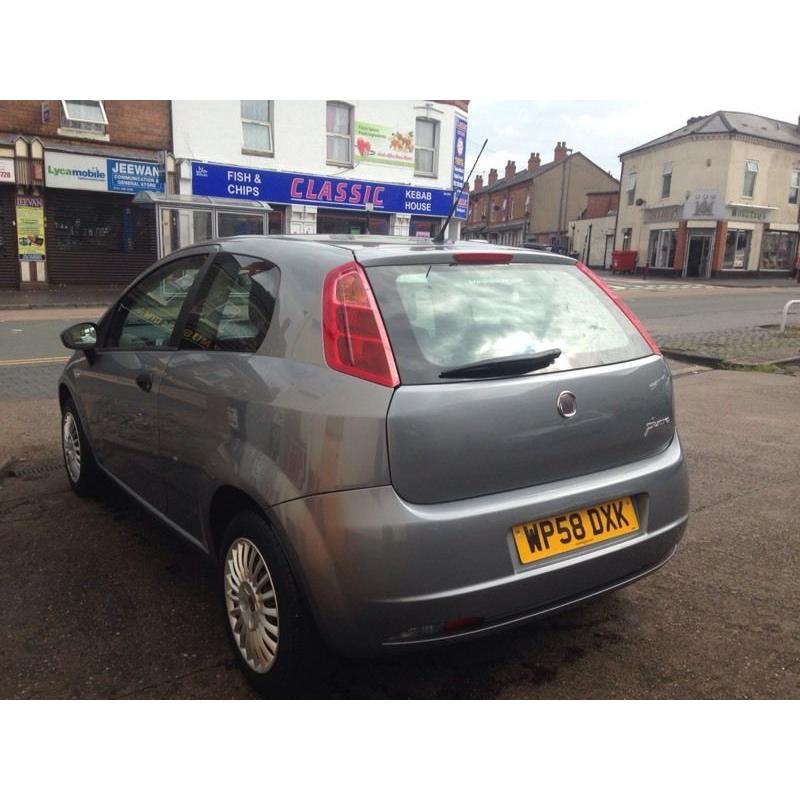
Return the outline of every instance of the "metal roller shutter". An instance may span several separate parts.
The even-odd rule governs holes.
[[[0,288],[17,288],[19,284],[19,265],[17,251],[15,220],[14,187],[0,187]]]
[[[126,284],[157,259],[157,243],[154,210],[150,207],[132,206],[130,195],[62,190],[48,190],[45,199],[48,280],[52,284]]]

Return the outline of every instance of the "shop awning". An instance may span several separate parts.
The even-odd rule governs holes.
[[[245,210],[272,211],[273,207],[264,201],[221,198],[217,197],[196,195],[169,194],[145,191],[135,194],[132,200],[132,204],[149,205],[167,205],[175,207],[214,208]]]

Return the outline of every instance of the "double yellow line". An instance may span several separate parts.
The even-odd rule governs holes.
[[[70,358],[67,356],[52,356],[46,357],[20,359],[0,360],[0,367],[9,366],[43,365],[65,363]]]

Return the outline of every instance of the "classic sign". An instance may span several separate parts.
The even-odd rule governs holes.
[[[368,203],[375,212],[402,213],[441,217],[447,216],[453,203],[453,191],[432,188],[366,181],[356,181],[326,176],[283,172],[192,161],[192,193],[196,195],[248,199],[287,204],[303,204],[346,209],[365,209]],[[462,219],[466,217],[466,211],[460,207],[453,216]]]

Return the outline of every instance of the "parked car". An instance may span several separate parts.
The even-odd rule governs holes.
[[[671,557],[687,523],[687,470],[675,427],[671,375],[656,345],[631,311],[582,265],[562,255],[464,242],[446,244],[392,238],[253,236],[222,239],[174,252],[142,274],[96,324],[82,322],[63,331],[62,343],[76,351],[59,380],[64,456],[69,483],[79,496],[99,492],[110,478],[163,522],[214,560],[232,648],[247,678],[265,695],[289,694],[314,658],[311,648],[317,636],[340,653],[362,657],[422,648],[500,631],[626,585],[662,566]]]
[[[553,252],[554,249],[553,246],[532,241],[528,241],[523,243],[522,248],[545,252]]]

